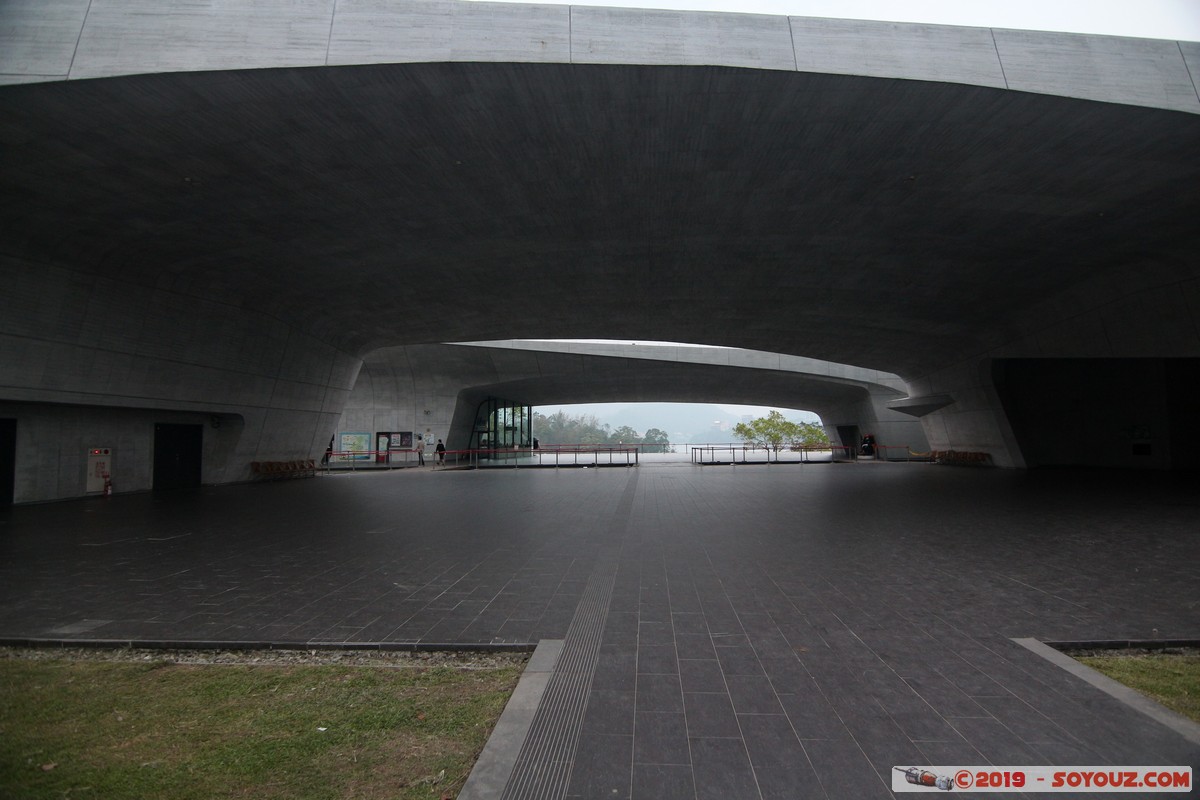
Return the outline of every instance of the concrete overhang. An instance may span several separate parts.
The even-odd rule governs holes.
[[[905,386],[900,376],[891,373],[804,357],[726,347],[715,347],[655,342],[528,340],[449,343],[449,346],[478,347],[539,353],[555,353],[646,361],[679,363],[782,372],[866,386],[876,386],[893,391],[902,390]]]
[[[580,403],[677,402],[699,402],[759,405],[809,410],[822,416],[825,410],[866,401],[868,390],[857,384],[833,382],[815,377],[756,370],[753,375],[734,373],[732,369],[688,364],[626,362],[612,364],[578,373],[568,371],[509,381],[473,385],[464,393],[466,402],[492,396],[534,406]]]
[[[2,70],[10,81],[50,80],[1,88],[0,206],[7,221],[0,270],[55,272],[63,285],[120,294],[130,287],[276,319],[354,356],[394,344],[521,337],[629,338],[719,344],[876,368],[912,377],[985,353],[1069,315],[1124,299],[1132,286],[1162,290],[1197,278],[1200,243],[1200,102],[1190,75],[1200,73],[1200,44],[765,16],[457,3],[339,4],[260,2],[198,9],[187,3],[91,7],[83,0],[58,16],[6,5]],[[1138,345],[1151,355],[1168,345],[1148,339]]]
[[[948,395],[936,395],[912,396],[886,402],[886,408],[918,418],[924,416],[954,403],[954,398]]]
[[[869,396],[896,397],[904,395],[903,383],[896,375],[804,358],[726,348],[525,341],[461,343],[421,349],[424,361],[444,375],[449,361],[453,360],[472,396],[492,395],[531,405],[589,402],[685,402],[694,401],[772,405],[823,412],[865,401]],[[367,368],[388,359],[388,349],[373,353],[366,363]],[[405,348],[405,357],[411,362],[415,348]]]
[[[880,435],[880,441],[926,446],[918,422],[889,412],[885,403],[903,397],[903,382],[894,375],[802,358],[725,348],[646,346],[593,343],[508,341],[402,346],[377,349],[366,357],[340,430],[407,430],[408,420],[445,431],[461,447],[469,438],[479,405],[489,399],[530,406],[607,402],[703,402],[764,405],[785,409],[803,409],[817,414],[829,430],[842,424],[863,425]]]

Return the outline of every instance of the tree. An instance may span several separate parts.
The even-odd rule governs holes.
[[[663,453],[674,452],[674,448],[670,446],[669,434],[657,428],[650,428],[646,432],[642,440],[644,452],[651,453]]]
[[[571,444],[598,445],[614,444],[635,445],[646,443],[655,445],[657,449],[648,449],[647,452],[671,452],[668,435],[660,429],[652,428],[647,431],[648,436],[653,434],[653,441],[641,436],[631,426],[622,426],[613,431],[609,425],[602,423],[593,415],[571,416],[561,410],[549,415],[534,411],[533,416],[533,435],[544,445],[567,445]]]
[[[820,424],[811,422],[801,422],[797,424],[800,430],[798,438],[790,443],[795,447],[813,446],[830,445],[830,440],[824,429]]]
[[[609,438],[609,429],[607,425],[602,425],[595,416],[586,415],[577,417],[568,415],[561,410],[548,416],[534,411],[533,420],[533,435],[537,437],[542,444],[606,444]]]
[[[610,443],[617,444],[633,445],[641,443],[642,439],[636,431],[629,426],[625,425],[620,427],[613,431],[610,438]]]
[[[579,444],[598,445],[607,444],[610,440],[610,426],[606,424],[600,424],[596,417],[586,415],[580,418],[580,424],[576,440]]]
[[[796,423],[785,418],[783,414],[772,409],[766,417],[755,419],[748,423],[739,423],[733,429],[733,434],[744,441],[775,451],[775,460],[779,460],[779,452],[784,446],[800,444],[804,441],[805,437],[813,435],[813,429],[819,427],[812,423]]]

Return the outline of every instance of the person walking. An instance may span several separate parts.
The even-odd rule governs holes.
[[[438,465],[444,466],[444,461],[446,448],[442,440],[438,439],[435,449]]]
[[[418,466],[425,466],[424,456],[425,448],[425,443],[422,437],[418,436],[413,448],[417,454],[418,460]]]

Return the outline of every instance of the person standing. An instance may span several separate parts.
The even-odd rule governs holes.
[[[414,444],[414,449],[417,454],[418,460],[418,466],[424,466],[425,464],[424,457],[425,443],[422,437],[418,435],[416,442]]]
[[[438,439],[435,449],[438,464],[444,466],[444,461],[446,448],[442,440]]]

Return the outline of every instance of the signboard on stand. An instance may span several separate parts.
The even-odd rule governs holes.
[[[377,461],[384,463],[398,463],[406,460],[408,451],[412,451],[412,432],[391,432],[389,433],[377,433]]]
[[[339,436],[339,455],[335,456],[335,460],[343,461],[369,460],[372,440],[372,434],[368,432],[341,432]]]

